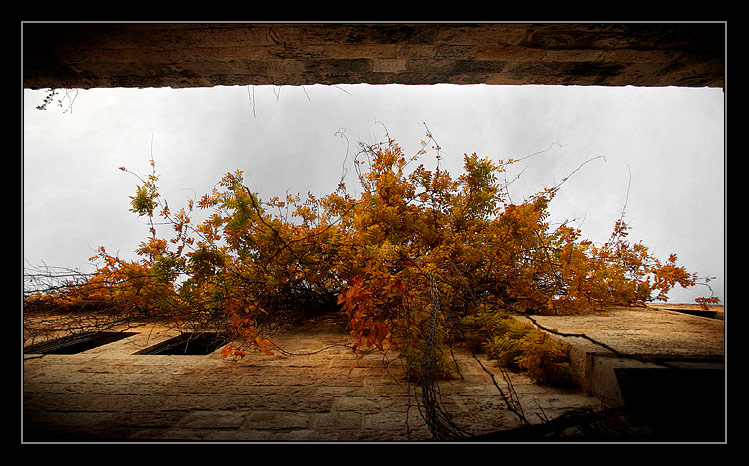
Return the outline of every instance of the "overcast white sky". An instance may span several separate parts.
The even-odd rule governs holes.
[[[294,193],[326,194],[336,189],[347,152],[347,142],[336,132],[346,132],[351,157],[357,149],[357,141],[374,142],[384,139],[384,126],[409,155],[417,151],[427,125],[442,148],[442,166],[456,176],[461,172],[463,153],[505,159],[550,150],[514,166],[510,175],[525,171],[509,192],[515,201],[555,184],[586,160],[602,155],[572,176],[550,206],[554,219],[574,218],[588,240],[605,242],[627,199],[626,219],[631,223],[630,240],[640,240],[664,261],[672,251],[691,272],[717,277],[711,284],[717,297],[725,298],[725,201],[724,95],[722,89],[676,88],[446,85],[426,86],[317,85],[301,87],[221,87],[205,89],[80,89],[70,111],[53,103],[44,111],[36,110],[46,92],[24,90],[23,151],[23,254],[25,264],[70,267],[86,272],[94,270],[88,260],[100,245],[126,259],[135,259],[134,249],[148,235],[146,225],[127,209],[138,179],[117,169],[122,165],[139,174],[148,173],[152,141],[161,190],[173,211],[209,191],[227,171],[244,170],[246,185],[266,197]],[[703,286],[684,291],[678,288],[670,293],[670,302],[690,302],[707,291]]]

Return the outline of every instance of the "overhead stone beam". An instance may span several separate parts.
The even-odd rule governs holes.
[[[242,85],[383,84],[434,84],[438,83],[515,85],[526,84],[558,85],[723,87],[725,83],[725,23],[565,24],[305,24],[160,24],[138,23],[122,24],[22,23],[23,79],[24,88],[201,87]]]

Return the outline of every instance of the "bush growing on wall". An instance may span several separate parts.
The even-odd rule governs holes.
[[[138,261],[122,261],[101,248],[93,259],[99,264],[97,272],[77,285],[25,296],[27,310],[58,306],[90,309],[122,319],[164,318],[196,328],[212,327],[241,342],[225,352],[225,356],[241,356],[250,346],[268,353],[271,345],[262,335],[263,328],[293,322],[308,315],[340,309],[349,316],[354,351],[400,349],[420,372],[425,356],[441,359],[458,326],[483,338],[489,351],[502,362],[528,371],[538,381],[565,380],[564,352],[543,334],[529,331],[505,317],[510,313],[562,314],[587,311],[611,304],[631,305],[665,298],[672,286],[693,286],[697,277],[676,264],[673,253],[664,263],[649,253],[647,246],[627,241],[628,226],[619,218],[608,241],[600,246],[580,238],[580,231],[566,224],[550,226],[547,208],[562,185],[542,190],[521,203],[512,203],[498,178],[514,160],[494,161],[473,154],[464,156],[464,173],[456,178],[438,167],[430,171],[419,161],[433,139],[429,133],[416,156],[406,156],[394,140],[363,146],[353,161],[361,193],[352,197],[343,182],[329,195],[262,199],[244,185],[242,171],[227,173],[210,193],[174,214],[159,194],[156,168],[139,183],[131,200],[132,212],[149,220],[149,235],[137,250]],[[172,226],[171,238],[158,237],[154,217]],[[195,208],[206,212],[206,220],[196,225],[190,221]]]

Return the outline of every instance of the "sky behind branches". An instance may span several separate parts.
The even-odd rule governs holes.
[[[161,194],[174,212],[209,192],[227,171],[244,170],[245,184],[264,198],[310,192],[318,196],[333,192],[344,174],[350,194],[357,188],[351,161],[361,143],[376,143],[390,136],[409,154],[416,154],[428,128],[440,147],[440,166],[456,177],[462,172],[463,155],[475,153],[496,160],[535,155],[511,166],[507,179],[520,175],[508,188],[513,202],[558,183],[583,164],[565,184],[550,205],[552,223],[568,219],[581,228],[584,237],[596,242],[606,241],[625,204],[631,242],[641,241],[662,261],[673,251],[690,272],[717,277],[710,284],[721,301],[725,296],[725,198],[724,95],[722,89],[676,88],[450,85],[415,86],[395,85],[263,86],[186,89],[95,89],[74,91],[58,106],[59,93],[46,110],[37,110],[47,92],[23,90],[23,258],[25,266],[48,265],[94,271],[88,260],[100,245],[124,259],[136,259],[135,250],[148,234],[148,226],[128,210],[138,179],[117,169],[122,166],[137,174],[149,174],[151,154],[155,160]],[[709,291],[702,286],[687,290],[675,289],[669,294],[671,302],[690,302]],[[430,154],[421,159],[427,169],[434,168],[435,159]]]

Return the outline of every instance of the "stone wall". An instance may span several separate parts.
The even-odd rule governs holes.
[[[725,70],[725,23],[675,24],[442,24],[430,23],[406,24],[69,24],[22,23],[24,88],[162,87],[203,87],[241,85],[382,84],[434,84],[438,83],[515,85],[522,84],[566,85],[723,87]]]

